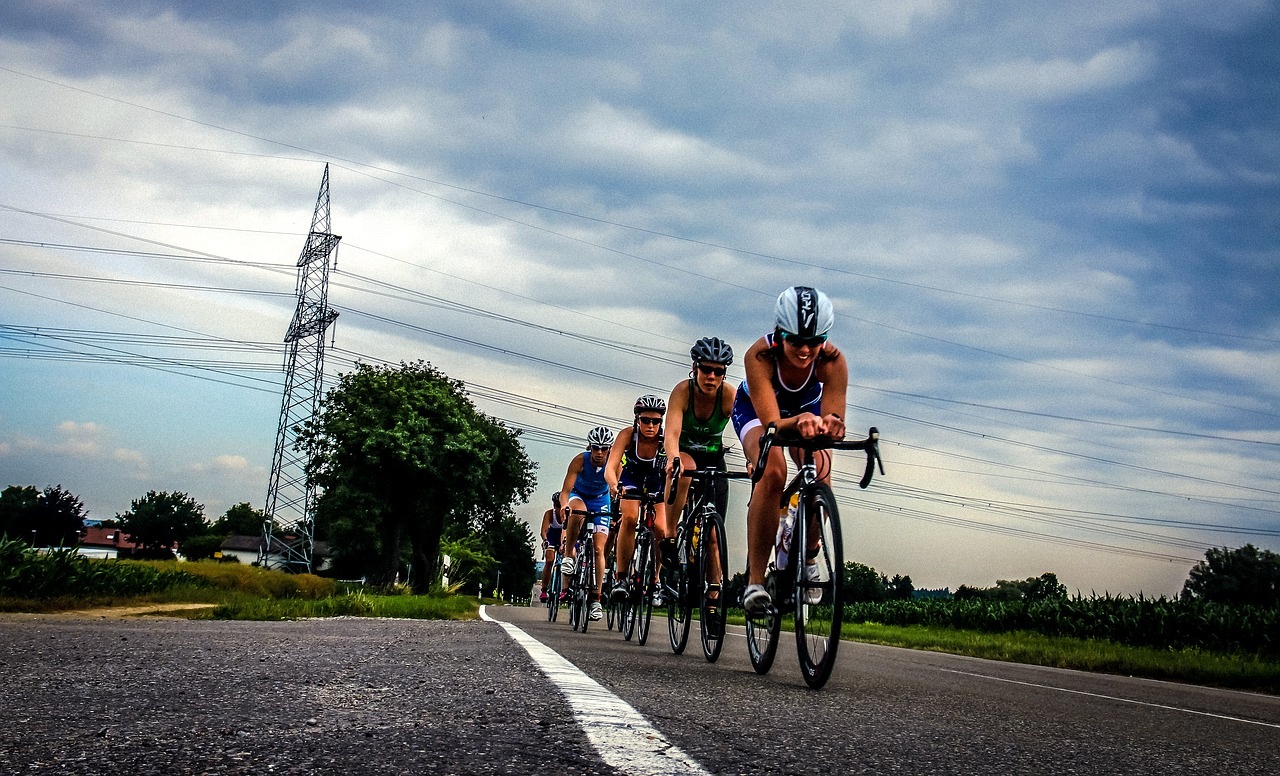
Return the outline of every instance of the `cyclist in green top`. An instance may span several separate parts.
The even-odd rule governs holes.
[[[704,337],[694,344],[690,352],[692,363],[690,378],[677,384],[670,394],[665,432],[665,450],[679,450],[682,470],[689,471],[699,468],[726,469],[722,434],[731,417],[736,387],[725,380],[726,370],[733,360],[731,345],[716,337]],[[682,477],[678,483],[667,483],[667,488],[676,487],[675,497],[668,513],[678,520],[687,498],[690,481]],[[716,483],[716,507],[723,517],[727,508],[728,482],[719,479]],[[661,544],[664,555],[674,563],[674,539],[668,539]],[[674,456],[667,458],[666,477],[670,479],[674,463]]]

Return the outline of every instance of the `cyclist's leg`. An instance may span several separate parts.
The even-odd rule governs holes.
[[[551,572],[555,561],[556,545],[547,540],[544,544],[544,566],[541,581],[541,591],[540,601],[545,602],[550,592]]]
[[[671,488],[675,487],[675,497],[670,506],[669,514],[677,518],[683,514],[684,506],[687,500],[691,481],[688,477],[681,476],[676,482],[667,481],[665,493],[671,493]],[[681,468],[683,472],[690,472],[698,468],[697,463],[689,453],[682,451],[679,455],[681,462]]]
[[[585,510],[585,506],[580,498],[575,496],[569,499],[568,507],[571,511],[566,521],[566,526],[564,530],[565,539],[564,558],[569,559],[575,559],[576,553],[576,543],[582,528],[583,516],[574,512]]]
[[[774,448],[770,452],[765,471],[754,485],[748,507],[747,534],[749,585],[763,585],[770,554],[777,534],[779,504],[787,473],[786,456],[781,448]],[[745,432],[742,439],[744,452],[752,466],[758,456],[763,428],[758,425]]]
[[[608,515],[603,517],[603,524],[598,520],[596,524],[596,528],[593,538],[596,572],[594,583],[594,596],[592,600],[598,602],[602,597],[602,587],[605,575],[605,549],[608,539]]]
[[[636,528],[638,521],[639,502],[629,499],[621,501],[620,507],[621,517],[617,540],[618,580],[624,580],[629,572],[630,563],[634,550],[636,535]]]

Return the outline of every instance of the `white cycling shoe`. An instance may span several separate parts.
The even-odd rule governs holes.
[[[762,584],[754,584],[748,586],[744,592],[743,597],[743,607],[748,615],[759,615],[764,614],[772,603],[771,597]]]
[[[823,590],[820,588],[806,588],[804,592],[804,603],[811,605],[815,605],[821,602],[823,595]],[[810,564],[806,563],[805,570],[805,580],[811,582],[820,582],[820,573],[818,564],[814,563]]]

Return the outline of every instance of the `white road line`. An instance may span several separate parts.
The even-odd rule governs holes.
[[[497,623],[518,643],[525,648],[542,670],[562,691],[573,710],[575,719],[603,760],[623,773],[639,776],[661,776],[665,774],[709,774],[700,765],[667,739],[631,706],[592,679],[563,657],[516,626],[490,617],[482,605],[480,615],[483,620]]]
[[[1089,692],[1004,678],[988,675],[949,669],[938,669],[944,672],[1001,682],[1085,696],[1189,714],[1209,717],[1223,720],[1257,725],[1274,728],[1280,728],[1280,724],[1248,719],[1172,706]]]

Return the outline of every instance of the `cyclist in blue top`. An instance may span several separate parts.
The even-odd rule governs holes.
[[[542,575],[540,601],[545,603],[548,599],[552,571],[552,567],[557,549],[561,547],[563,539],[563,514],[557,509],[548,509],[544,513],[540,531],[545,560]]]
[[[616,497],[619,492],[628,490],[645,491],[660,498],[655,505],[654,541],[661,541],[667,537],[665,502],[661,497],[664,491],[665,461],[663,446],[662,424],[666,409],[666,403],[658,396],[644,395],[634,403],[634,424],[619,432],[605,472],[610,491]],[[634,548],[639,517],[639,501],[625,499],[618,502],[621,515],[617,545],[617,582],[612,594],[614,598],[625,598],[627,576]],[[661,605],[661,590],[655,593],[654,604]]]
[[[732,419],[750,469],[755,465],[764,428],[771,424],[805,438],[825,436],[835,439],[844,438],[848,366],[844,355],[827,339],[834,322],[834,310],[826,294],[814,288],[799,286],[782,291],[775,305],[775,330],[752,345],[744,358],[745,382],[739,387],[735,400]],[[748,509],[748,584],[742,601],[749,613],[762,612],[772,601],[764,586],[768,557],[777,532],[779,503],[789,469],[782,448],[772,448],[765,471],[754,487]],[[830,451],[818,451],[815,455],[820,479],[830,482]],[[806,548],[806,561],[816,556],[817,547]]]
[[[583,516],[572,514],[572,510],[592,512],[595,529],[593,540],[597,573],[594,592],[588,617],[592,620],[599,620],[603,613],[599,602],[604,568],[604,549],[608,538],[611,502],[610,486],[605,477],[605,469],[614,440],[614,434],[606,427],[599,426],[592,429],[587,436],[588,449],[570,462],[559,498],[565,517],[565,551],[561,567],[562,574],[568,578],[576,572],[576,551],[574,543],[582,527]]]

